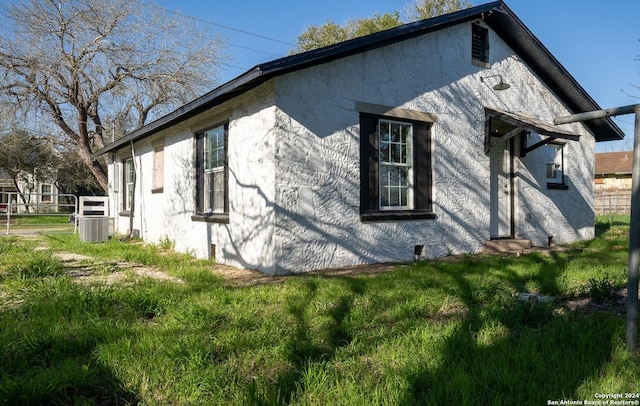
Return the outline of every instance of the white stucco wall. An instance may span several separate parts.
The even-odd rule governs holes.
[[[136,188],[134,228],[147,241],[156,243],[165,238],[175,241],[177,251],[189,252],[201,258],[210,258],[211,243],[216,246],[216,258],[218,262],[240,267],[259,268],[267,272],[274,272],[275,262],[273,253],[274,183],[274,138],[271,134],[274,127],[273,84],[267,83],[237,98],[135,144],[138,182]],[[196,189],[195,166],[195,133],[222,123],[229,121],[228,159],[229,163],[229,225],[191,220],[195,210]],[[115,164],[110,165],[109,171],[111,188],[111,213],[120,213],[122,208],[122,159],[131,156],[130,148],[124,148],[116,154]],[[164,188],[162,193],[152,193],[153,146],[164,142]],[[129,228],[129,218],[125,215],[116,216],[116,232],[126,233]],[[114,166],[120,167],[115,173]]]
[[[276,164],[276,244],[278,272],[298,272],[312,269],[378,262],[413,260],[415,245],[424,245],[427,257],[478,251],[489,237],[490,212],[489,197],[489,158],[484,153],[484,106],[524,113],[551,122],[554,117],[569,114],[565,108],[496,35],[491,31],[491,68],[483,69],[471,64],[470,26],[464,24],[420,37],[279,77],[276,86],[278,117]],[[358,102],[395,106],[437,115],[440,120],[432,126],[433,152],[433,194],[436,219],[426,220],[362,223],[359,216],[359,113],[355,107]],[[593,200],[589,182],[593,179],[593,138],[581,125],[565,126],[582,134],[580,143],[571,142],[567,151],[567,175],[571,182],[569,190],[549,191],[542,187],[530,187],[537,180],[528,167],[536,164],[534,152],[516,164],[517,181],[516,235],[546,244],[550,235],[558,243],[593,237]],[[504,91],[494,91],[490,81],[481,82],[479,77],[499,73],[512,87]],[[524,222],[524,207],[532,221]]]

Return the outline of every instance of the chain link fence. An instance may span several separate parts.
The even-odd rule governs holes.
[[[614,190],[601,190],[595,192],[595,213],[597,222],[603,222],[612,225],[627,225],[630,223],[631,201],[631,189],[616,189]]]

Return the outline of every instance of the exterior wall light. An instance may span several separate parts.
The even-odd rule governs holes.
[[[483,82],[488,78],[497,77],[500,79],[499,83],[494,86],[493,85],[493,89],[498,91],[503,90],[509,89],[511,87],[509,83],[504,82],[502,77],[500,77],[502,76],[497,74],[495,75],[491,75],[483,77],[480,77],[480,81]]]

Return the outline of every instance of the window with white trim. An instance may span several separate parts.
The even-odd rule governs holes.
[[[45,203],[49,203],[52,202],[52,185],[50,184],[42,184],[41,187],[41,202]]]
[[[565,175],[564,160],[564,144],[554,143],[550,143],[542,147],[544,156],[546,180],[548,188],[560,187],[565,186],[565,180],[564,173]]]
[[[412,209],[412,190],[413,186],[412,177],[413,173],[412,160],[412,130],[414,126],[410,123],[380,119],[378,124],[379,128],[379,191],[379,206],[380,210],[399,209]]]
[[[124,188],[123,201],[123,211],[130,211],[132,206],[133,197],[134,189],[134,184],[135,178],[133,160],[132,158],[125,159],[123,164],[124,168],[123,179]]]
[[[164,182],[164,145],[156,145],[153,149],[153,162],[152,193],[159,193],[163,192]]]

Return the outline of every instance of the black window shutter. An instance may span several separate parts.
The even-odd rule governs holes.
[[[195,159],[196,181],[196,212],[200,213],[204,212],[204,140],[203,133],[196,134],[196,154]]]
[[[414,123],[414,209],[419,210],[432,210],[432,199],[431,195],[432,183],[431,158],[431,144],[429,135],[430,129],[430,125],[423,123]]]
[[[229,134],[229,125],[227,122],[224,126],[224,204],[223,202],[224,208],[224,212],[227,213],[229,212],[229,173],[228,156]]]
[[[378,210],[378,146],[377,148],[378,140],[377,127],[378,119],[374,117],[365,115],[361,115],[360,120],[360,140],[361,152],[360,163],[361,167],[360,174],[360,189],[361,195],[360,212],[363,213],[369,211]]]

